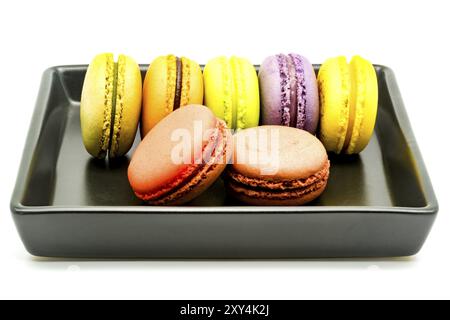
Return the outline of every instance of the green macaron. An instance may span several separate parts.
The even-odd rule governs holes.
[[[113,158],[122,156],[128,152],[134,141],[140,117],[142,93],[142,81],[139,66],[132,58],[121,54],[116,63],[113,54],[106,53],[96,56],[88,68],[83,85],[80,107],[80,117],[82,137],[85,148],[93,157],[101,159],[106,157]]]

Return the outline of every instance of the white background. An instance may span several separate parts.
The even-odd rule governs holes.
[[[448,1],[283,1],[175,1],[28,1],[0,1],[0,93],[2,152],[0,170],[0,298],[223,298],[283,299],[294,298],[450,298],[450,238],[448,180],[450,64],[450,11]],[[376,63],[390,66],[395,71],[410,119],[440,203],[440,213],[428,241],[418,256],[408,259],[305,261],[127,261],[102,262],[90,261],[48,261],[31,257],[23,248],[10,216],[9,203],[42,72],[51,65],[89,63],[94,55],[105,51],[129,54],[141,63],[149,63],[158,55],[172,53],[189,57],[203,64],[216,55],[237,55],[246,57],[258,65],[267,55],[293,51],[305,55],[314,63],[320,63],[331,56],[360,54]]]

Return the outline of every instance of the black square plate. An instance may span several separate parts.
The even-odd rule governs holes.
[[[114,162],[92,160],[84,148],[81,139],[79,116],[79,102],[82,85],[87,66],[62,66],[49,69],[44,74],[11,203],[11,208],[17,228],[28,251],[35,256],[83,258],[315,258],[338,257],[382,257],[414,255],[420,250],[434,222],[438,209],[437,201],[407,117],[393,73],[388,67],[376,66],[379,82],[379,110],[375,133],[368,147],[359,156],[343,157],[330,156],[332,164],[328,187],[320,198],[308,206],[296,207],[264,207],[246,206],[226,197],[222,181],[218,181],[210,190],[186,207],[147,207],[133,195],[127,179],[129,156]],[[143,75],[148,66],[142,66]]]

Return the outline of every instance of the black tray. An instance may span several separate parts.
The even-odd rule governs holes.
[[[376,66],[379,82],[379,110],[375,133],[368,147],[358,156],[344,158],[331,156],[332,167],[328,187],[320,198],[308,206],[296,207],[265,207],[245,206],[225,196],[222,180],[218,181],[211,189],[187,207],[147,207],[134,196],[129,186],[126,173],[131,151],[127,157],[111,163],[91,159],[82,144],[79,119],[79,99],[87,66],[62,66],[49,69],[44,74],[11,203],[11,208],[16,225],[27,250],[35,256],[83,258],[298,258],[407,256],[416,254],[423,245],[437,214],[438,204],[407,117],[393,73],[386,67]],[[148,66],[142,66],[143,76]]]

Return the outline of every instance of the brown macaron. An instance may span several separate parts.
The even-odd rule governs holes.
[[[290,206],[306,204],[321,195],[326,188],[330,165],[326,151],[322,144],[316,137],[304,130],[281,126],[261,126],[240,131],[234,137],[234,153],[233,164],[229,166],[225,179],[228,192],[238,200],[251,205],[275,206],[279,205]]]

